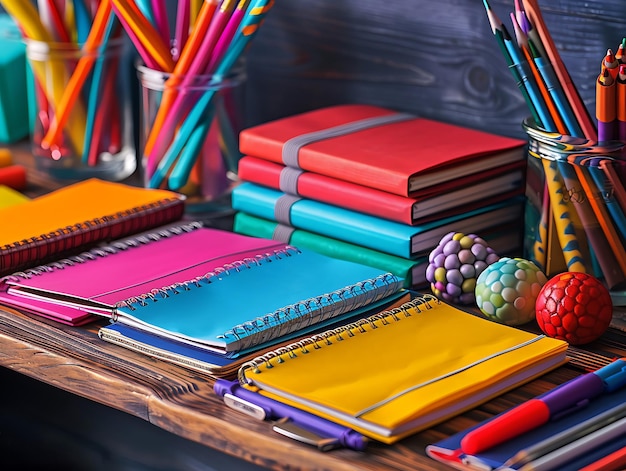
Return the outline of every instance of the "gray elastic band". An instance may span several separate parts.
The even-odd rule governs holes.
[[[281,171],[279,179],[279,187],[282,192],[293,195],[298,195],[298,179],[301,174],[304,173],[302,170],[287,166],[285,166]]]
[[[291,206],[302,198],[292,195],[283,195],[277,199],[274,211],[275,220],[280,223],[287,225],[291,225],[291,220],[290,216]]]
[[[317,131],[297,136],[285,142],[282,151],[282,159],[284,164],[292,167],[299,168],[298,155],[300,148],[311,143],[351,133],[372,127],[416,118],[415,115],[404,113],[395,113],[393,114],[374,117],[352,122],[330,128]]]
[[[273,240],[277,240],[286,243],[290,243],[291,236],[296,228],[282,224],[278,224],[274,230],[272,237]]]

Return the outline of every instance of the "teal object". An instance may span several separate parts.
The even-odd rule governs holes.
[[[21,38],[19,30],[10,16],[0,13],[0,143],[9,144],[20,140],[30,135],[30,124],[28,107],[27,74],[26,48]]]
[[[477,306],[487,318],[503,324],[515,326],[527,323],[535,318],[535,304],[540,291],[547,281],[547,277],[533,262],[520,258],[512,258],[504,257],[490,265],[478,276],[475,294]]]

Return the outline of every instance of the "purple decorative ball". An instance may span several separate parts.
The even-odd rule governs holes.
[[[458,304],[471,304],[475,302],[475,291],[476,281],[481,272],[489,265],[499,260],[499,256],[489,247],[486,241],[474,234],[467,235],[456,232],[450,232],[444,236],[429,256],[429,262],[426,272],[426,279],[430,283],[432,292],[438,297],[450,302]]]

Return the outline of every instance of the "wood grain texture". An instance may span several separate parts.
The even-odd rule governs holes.
[[[491,32],[481,0],[453,0],[425,1],[389,0],[385,2],[346,0],[277,0],[248,51],[248,117],[251,124],[338,103],[365,103],[383,106],[513,137],[524,137],[521,121],[529,112]],[[592,112],[595,105],[595,80],[600,70],[600,63],[609,46],[615,50],[626,32],[626,5],[620,0],[587,1],[567,0],[542,0],[540,4],[544,17],[564,61],[588,109]],[[509,13],[513,10],[514,0],[493,0],[489,3],[505,24],[510,25]]]

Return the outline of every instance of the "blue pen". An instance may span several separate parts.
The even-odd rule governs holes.
[[[83,0],[74,0],[73,2],[76,27],[77,39],[77,43],[82,45],[86,40],[89,34],[92,22],[91,14],[88,9]]]
[[[325,451],[342,446],[348,448],[361,451],[367,448],[368,439],[359,433],[351,429],[282,403],[241,387],[237,381],[218,379],[213,386],[216,394],[223,397],[225,402],[229,407],[261,420],[269,419],[278,421],[273,428],[276,432],[302,442],[316,446],[321,450]]]
[[[503,414],[488,423],[469,432],[461,441],[461,447],[464,453],[473,455],[527,432],[542,425],[586,406],[591,400],[603,394],[609,393],[626,386],[626,357],[614,361],[608,365],[590,373],[584,374],[557,387],[545,394],[525,402]]]
[[[106,27],[106,31],[101,44],[98,49],[102,57],[99,56],[94,66],[92,82],[91,83],[89,93],[85,135],[83,145],[82,163],[88,164],[92,145],[98,145],[98,142],[93,142],[93,130],[98,108],[102,105],[98,97],[100,93],[100,89],[104,86],[103,81],[103,76],[106,60],[106,49],[109,41],[115,29],[116,23],[116,16],[111,14]]]

